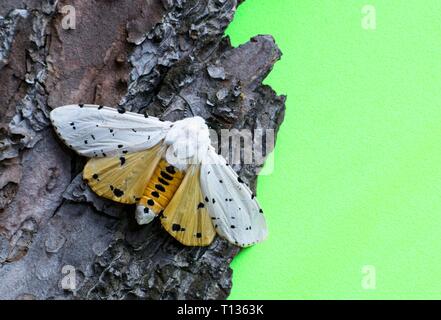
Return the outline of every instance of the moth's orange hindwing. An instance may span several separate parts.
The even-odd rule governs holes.
[[[164,228],[176,239],[183,244],[189,246],[206,246],[211,244],[215,236],[216,232],[211,219],[208,213],[206,203],[207,199],[204,199],[200,185],[200,165],[190,165],[180,185],[169,203],[165,209],[161,217],[161,222]]]
[[[143,151],[119,155],[113,157],[91,158],[87,163],[82,174],[84,179],[95,193],[106,198],[120,203],[131,204],[137,203],[143,195],[147,183],[151,178],[165,150],[164,146],[159,144],[154,147]]]

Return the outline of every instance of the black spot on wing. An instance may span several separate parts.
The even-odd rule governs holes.
[[[114,195],[117,197],[122,197],[124,194],[125,193],[121,190],[117,188],[115,188],[112,190]]]
[[[125,164],[126,160],[126,158],[125,157],[121,157],[119,158],[120,162],[120,165],[123,166]]]
[[[121,107],[120,107],[117,109],[118,113],[123,114],[127,111],[123,108]]]
[[[97,180],[99,178],[98,174],[94,173],[96,174],[93,174],[92,178],[93,176],[93,179]]]
[[[156,189],[162,192],[165,192],[165,188],[160,184],[156,184],[155,187]]]
[[[178,224],[173,224],[172,227],[172,231],[180,231],[181,230],[181,226]]]
[[[124,147],[121,143],[120,145],[119,143],[118,148],[123,148]]]
[[[208,197],[205,197],[205,201],[208,202],[209,202],[209,201]]]
[[[196,233],[196,237],[198,238],[202,238],[202,234],[199,232],[200,233]]]
[[[79,104],[79,107],[82,108],[84,107],[84,104]]]
[[[103,107],[101,104],[98,108],[98,110],[101,110]]]
[[[197,208],[200,209],[205,207],[204,203],[201,202],[199,203]]]
[[[149,199],[147,202],[148,205],[150,206],[154,206],[155,203],[154,202],[152,199]]]
[[[149,213],[150,209],[147,207],[144,208],[144,213],[147,213],[145,214]]]
[[[238,176],[237,181],[240,183],[244,183],[244,181],[239,177]]]

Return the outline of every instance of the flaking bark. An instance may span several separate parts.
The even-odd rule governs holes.
[[[137,226],[132,206],[119,205],[96,196],[81,180],[81,171],[86,159],[77,156],[56,139],[48,121],[49,112],[57,106],[76,103],[91,103],[122,107],[130,111],[145,113],[173,121],[187,116],[200,115],[216,130],[223,128],[272,129],[277,131],[283,119],[285,99],[261,83],[281,54],[271,36],[257,36],[238,48],[233,48],[223,32],[233,18],[238,2],[234,0],[166,0],[104,1],[7,0],[0,3],[0,298],[5,299],[222,299],[228,296],[232,285],[230,263],[239,250],[218,237],[208,248],[190,248],[181,245],[162,229],[158,220],[146,226]],[[60,8],[67,4],[75,6],[77,14],[77,29],[62,30]],[[76,290],[62,290],[62,267],[72,265],[76,271]],[[234,167],[254,189],[259,166],[248,165]]]

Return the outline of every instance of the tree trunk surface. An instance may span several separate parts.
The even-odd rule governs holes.
[[[48,117],[51,109],[67,104],[86,103],[122,107],[129,111],[145,113],[173,121],[192,115],[201,115],[213,129],[278,129],[284,117],[285,100],[262,82],[282,54],[271,36],[257,36],[237,48],[232,47],[224,31],[233,18],[239,0],[96,0],[3,0],[0,4],[0,299],[224,299],[229,295],[232,285],[230,263],[240,250],[219,237],[208,247],[185,247],[172,238],[156,220],[147,226],[136,225],[133,206],[120,205],[96,196],[80,178],[85,159],[77,156],[56,139]],[[243,179],[255,189],[256,175],[261,165],[234,166]],[[75,29],[63,29],[65,14],[61,9],[69,4],[75,8]],[[62,283],[73,267],[75,285],[67,290]]]

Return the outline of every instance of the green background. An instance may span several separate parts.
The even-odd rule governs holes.
[[[286,117],[279,135],[275,153],[275,170],[272,175],[259,177],[258,197],[265,211],[270,233],[269,239],[264,243],[242,251],[233,262],[233,289],[230,299],[251,299],[441,298],[441,17],[441,0],[386,0],[380,1],[332,0],[247,0],[239,9],[228,31],[234,45],[243,43],[256,34],[273,34],[284,55],[266,80],[279,94],[288,94]],[[373,4],[377,11],[377,27],[374,31],[361,28],[362,8],[366,4]],[[376,268],[376,290],[362,289],[362,267],[371,264]]]

